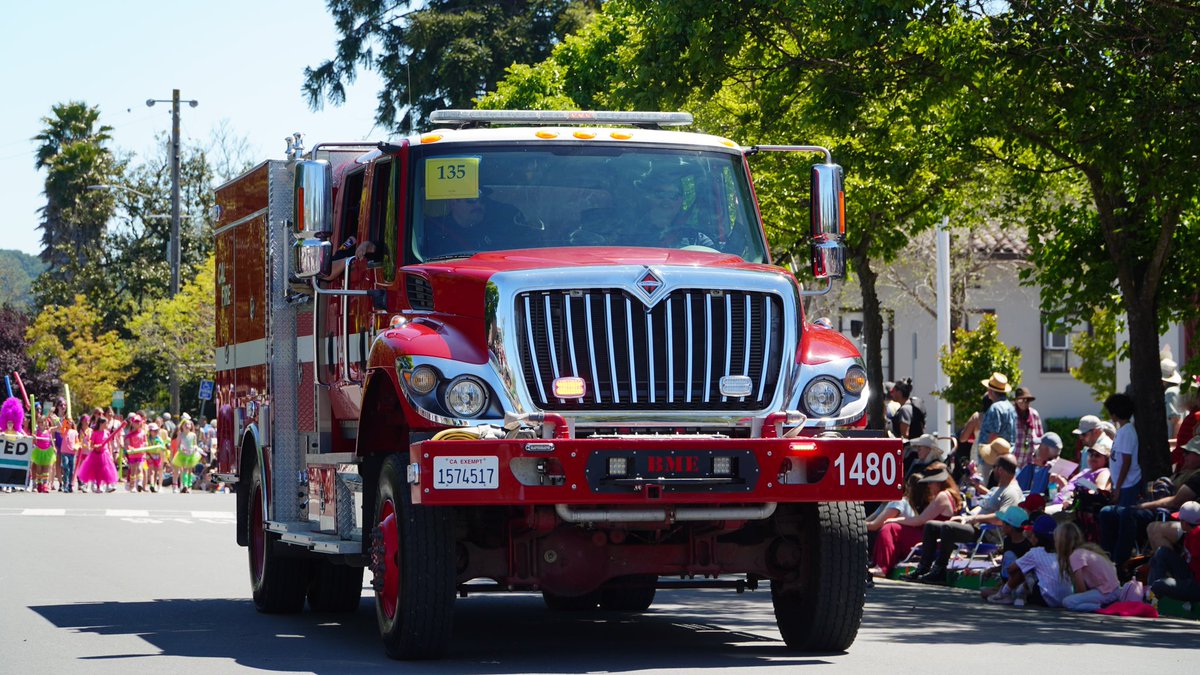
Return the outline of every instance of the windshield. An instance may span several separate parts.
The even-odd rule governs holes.
[[[490,144],[417,148],[412,181],[413,199],[406,258],[415,262],[470,256],[477,252],[527,248],[605,246],[671,248],[731,253],[751,262],[765,262],[765,248],[740,154],[706,150],[618,146],[611,144],[547,144],[536,147]]]

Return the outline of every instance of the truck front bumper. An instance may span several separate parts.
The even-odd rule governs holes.
[[[903,477],[901,440],[880,438],[759,438],[749,439],[676,437],[665,435],[645,438],[427,441],[411,445],[408,473],[414,503],[429,505],[558,505],[743,504],[892,500],[900,497]]]

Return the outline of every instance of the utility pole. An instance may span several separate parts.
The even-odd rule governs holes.
[[[181,208],[180,149],[180,89],[173,89],[171,102],[172,106],[171,169],[171,219],[168,252],[170,267],[170,278],[169,299],[175,298],[180,289],[181,243],[180,236]],[[169,364],[170,409],[177,419],[180,413],[180,394],[177,364],[173,359]],[[152,106],[157,102],[167,102],[153,99],[149,99],[146,106]],[[198,101],[189,99],[188,104],[192,107],[198,106]]]

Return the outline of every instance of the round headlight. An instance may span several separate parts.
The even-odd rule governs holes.
[[[858,394],[864,389],[867,381],[865,370],[857,366],[852,366],[847,372],[844,378],[844,384],[846,391],[852,394]]]
[[[411,373],[408,382],[409,386],[417,393],[423,395],[427,394],[433,390],[436,386],[438,381],[438,375],[435,369],[425,364],[414,369]]]
[[[447,388],[445,396],[445,403],[448,410],[457,417],[468,418],[476,417],[484,411],[488,404],[488,396],[486,387],[481,381],[469,376],[460,376],[452,381]]]
[[[805,389],[803,398],[805,406],[810,412],[819,417],[824,417],[832,415],[840,409],[842,401],[842,395],[840,389],[834,381],[822,378],[810,383]]]

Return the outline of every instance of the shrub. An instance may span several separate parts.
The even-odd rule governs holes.
[[[951,351],[942,348],[939,357],[940,364],[950,381],[949,387],[933,392],[953,405],[956,425],[962,425],[977,408],[985,390],[980,383],[989,379],[994,371],[1006,374],[1013,389],[1021,382],[1020,349],[1006,345],[999,339],[996,317],[990,314],[985,316],[976,330],[957,329],[955,333]]]

